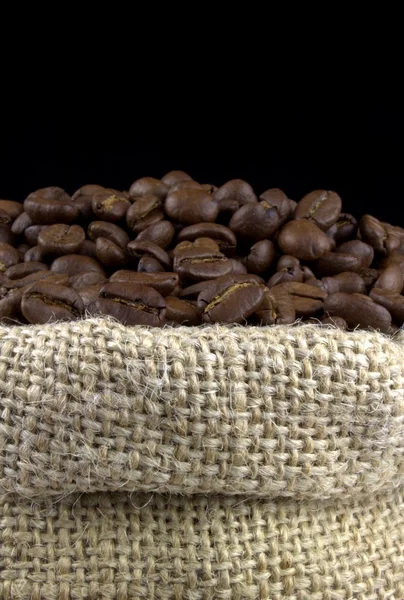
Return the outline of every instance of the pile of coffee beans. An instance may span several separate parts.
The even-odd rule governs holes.
[[[87,184],[70,196],[62,188],[52,187],[35,190],[22,203],[0,199],[0,322],[8,324],[24,323],[41,324],[61,320],[74,320],[90,315],[110,315],[125,325],[170,326],[210,323],[232,323],[260,325],[291,324],[297,321],[335,325],[344,329],[362,328],[394,333],[404,323],[404,229],[382,222],[370,215],[363,215],[358,222],[351,214],[342,212],[341,198],[333,191],[315,190],[296,203],[278,188],[269,189],[258,197],[246,180],[231,180],[220,187],[198,183],[183,171],[172,171],[160,179],[144,177],[135,181],[127,192]]]

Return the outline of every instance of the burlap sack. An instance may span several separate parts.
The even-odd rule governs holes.
[[[223,327],[163,329],[127,328],[107,320],[93,319],[64,325],[0,327],[0,598],[45,600],[108,599],[267,600],[404,600],[404,334],[391,340],[379,334],[360,331],[349,333],[309,326],[263,328]]]

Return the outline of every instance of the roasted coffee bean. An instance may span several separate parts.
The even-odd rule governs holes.
[[[96,251],[96,246],[95,242],[86,239],[83,243],[81,247],[78,252],[79,255],[87,256],[95,259],[97,258]]]
[[[166,198],[164,207],[167,215],[171,218],[184,224],[189,225],[205,222],[214,222],[218,216],[219,208],[218,204],[209,193],[203,190],[187,189],[182,189],[174,192],[170,192]]]
[[[17,322],[22,320],[21,309],[21,302],[24,290],[22,289],[7,289],[3,287],[0,287],[0,323],[5,324],[15,324]]]
[[[126,214],[126,222],[128,227],[135,233],[142,231],[152,225],[164,219],[164,213],[162,201],[156,196],[144,196],[134,200],[134,203],[129,208]]]
[[[276,288],[269,289],[264,287],[264,298],[254,316],[257,322],[262,325],[286,325],[294,323],[296,319],[296,315],[294,305],[290,295]]]
[[[120,268],[125,267],[128,263],[129,258],[128,253],[112,241],[102,237],[98,237],[96,240],[96,255],[99,262],[106,268]]]
[[[85,232],[80,226],[76,225],[54,224],[56,225],[51,225],[40,231],[38,238],[38,245],[48,254],[59,256],[67,254],[74,254],[78,252],[85,240]]]
[[[24,211],[30,216],[35,224],[50,225],[57,223],[70,224],[77,220],[80,214],[79,208],[63,190],[59,188],[45,188],[42,190],[38,190],[29,195],[24,202]]]
[[[276,241],[281,249],[285,254],[293,255],[300,260],[309,261],[318,259],[329,251],[330,245],[329,240],[323,231],[319,229],[315,223],[307,220],[295,220],[287,223],[283,226]]]
[[[49,225],[34,225],[27,227],[24,232],[24,237],[25,241],[28,245],[33,246],[38,245],[38,238],[40,233],[49,227]]]
[[[318,287],[324,291],[328,295],[335,293],[340,291],[338,281],[332,277],[325,277],[319,280],[314,279],[312,280],[308,280],[306,283],[313,286]]]
[[[108,280],[102,274],[96,271],[91,271],[83,273],[79,273],[75,275],[68,276],[68,285],[77,290],[90,287],[90,286],[103,285]]]
[[[99,298],[91,303],[88,310],[93,314],[100,313],[112,316],[125,325],[137,325],[160,326],[164,324],[166,309],[166,304],[163,296],[152,287],[128,282],[124,287],[119,282],[105,284],[101,289]]]
[[[261,240],[252,246],[249,253],[245,259],[244,263],[249,273],[258,274],[267,271],[274,261],[276,254],[276,250],[274,244],[269,240]]]
[[[169,221],[163,220],[152,225],[147,228],[139,233],[136,238],[136,241],[140,242],[147,241],[154,243],[164,249],[166,249],[172,242],[174,238],[175,232],[173,224]]]
[[[374,287],[380,289],[387,290],[391,292],[401,294],[404,284],[404,276],[400,268],[396,264],[391,264],[381,271],[380,275],[374,284]]]
[[[144,272],[147,273],[161,272],[165,271],[164,267],[154,258],[150,256],[145,255],[140,258],[138,265],[137,270],[140,273]]]
[[[216,250],[206,245],[197,245],[195,241],[190,247],[183,247],[175,253],[173,269],[180,277],[181,281],[193,281],[210,280],[230,274],[232,271],[232,265],[227,257],[219,251],[216,244]]]
[[[92,285],[84,288],[76,288],[76,290],[83,302],[84,312],[88,311],[90,304],[99,298],[100,291],[103,286],[105,282],[101,283]]]
[[[370,297],[374,302],[388,310],[391,315],[393,319],[398,325],[402,325],[404,322],[404,296],[398,293],[390,292],[392,291],[377,288],[373,288],[370,292]]]
[[[10,223],[14,222],[19,216],[24,211],[22,203],[14,201],[8,200],[0,200],[0,211],[6,215]]]
[[[370,245],[363,242],[359,240],[352,240],[343,243],[336,248],[336,252],[341,253],[348,254],[356,257],[360,259],[362,268],[369,268],[373,261],[374,257],[374,250]]]
[[[11,227],[11,230],[15,235],[19,235],[23,234],[25,230],[33,224],[31,217],[24,211],[15,219]]]
[[[229,228],[219,224],[213,223],[199,223],[197,224],[186,227],[180,231],[177,237],[177,242],[188,241],[194,241],[199,238],[209,238],[215,241],[218,245],[221,252],[226,255],[230,255],[235,251],[237,243],[236,237],[232,231]]]
[[[387,255],[396,251],[400,246],[400,238],[394,231],[390,229],[376,218],[369,215],[364,215],[359,222],[359,228],[362,240],[366,242],[372,246],[376,252],[382,255]]]
[[[208,282],[202,281],[195,284],[188,286],[185,288],[181,289],[178,295],[179,297],[188,301],[196,301],[200,293],[204,290]]]
[[[34,245],[30,249],[26,251],[23,258],[25,263],[26,262],[43,262],[47,259],[47,255],[43,248],[38,245]]]
[[[207,323],[242,323],[259,308],[264,296],[263,286],[258,284],[247,275],[221,277],[207,283],[205,289],[198,295],[197,306],[201,313],[203,321]]]
[[[279,226],[279,218],[277,209],[265,201],[257,203],[249,203],[242,206],[233,214],[229,223],[229,227],[237,237],[238,237],[244,242],[256,242],[262,240],[267,239],[273,235]]]
[[[267,283],[267,288],[272,288],[282,283],[290,282],[294,281],[299,282],[303,282],[303,273],[298,260],[297,260],[298,266],[291,267],[287,268],[287,267],[281,269],[275,273],[271,276]]]
[[[318,287],[303,283],[297,282],[288,282],[280,284],[272,289],[272,294],[288,294],[291,298],[297,317],[311,317],[323,310],[324,305],[323,303],[328,294],[325,291]]]
[[[343,318],[335,316],[333,317],[326,317],[321,319],[321,325],[325,326],[329,326],[330,325],[336,328],[343,330],[347,330],[348,326],[346,322]]]
[[[391,324],[391,316],[388,310],[375,302],[369,297],[362,294],[349,294],[342,292],[338,292],[327,297],[324,302],[324,310],[331,316],[337,316],[342,318],[347,322],[348,327],[353,329],[358,326],[365,329],[369,328],[379,330],[386,334]]]
[[[89,220],[94,217],[94,213],[92,205],[92,199],[95,194],[104,191],[103,187],[99,185],[88,184],[83,186],[74,193],[72,197],[72,200],[79,209],[81,215],[85,220]]]
[[[8,213],[0,209],[0,224],[5,224],[10,226],[11,227],[12,220]]]
[[[243,264],[242,259],[229,258],[230,262],[232,266],[232,269],[231,274],[236,275],[243,274],[247,274],[247,269],[245,265]]]
[[[98,237],[102,237],[107,239],[111,241],[123,249],[125,249],[130,241],[129,236],[124,229],[115,224],[110,222],[100,221],[94,221],[88,225],[87,232],[88,236],[91,240],[95,242]]]
[[[80,317],[84,310],[83,301],[76,291],[69,287],[62,285],[55,285],[46,281],[40,281],[24,292],[21,303],[21,309],[22,313],[29,323],[36,324],[43,324],[63,320],[75,320]]]
[[[308,266],[305,265],[301,267],[303,275],[303,281],[304,283],[308,282],[308,280],[315,278],[315,276],[313,272]]]
[[[160,200],[164,200],[167,195],[169,188],[163,181],[156,179],[152,177],[144,177],[135,181],[131,186],[129,190],[129,197],[132,201],[139,197],[148,196],[157,196]]]
[[[257,203],[257,198],[251,186],[245,181],[238,179],[234,179],[227,182],[216,190],[213,195],[213,198],[218,204],[220,212],[227,211],[234,212],[240,207],[246,204],[253,203]]]
[[[380,274],[379,270],[371,268],[366,268],[368,269],[362,269],[357,273],[361,276],[365,283],[366,290],[369,291],[373,286],[377,280]]]
[[[336,252],[327,252],[316,261],[314,268],[315,272],[321,277],[330,276],[349,271],[358,272],[363,269],[361,258],[347,254]]]
[[[16,241],[16,236],[12,231],[10,225],[0,223],[0,243],[6,243],[11,245],[15,245]]]
[[[173,296],[169,296],[165,298],[166,306],[166,315],[165,317],[167,325],[183,325],[196,326],[201,324],[201,317],[199,311],[194,305],[187,301]]]
[[[358,226],[357,220],[351,215],[347,213],[341,213],[339,216],[337,221],[326,231],[326,235],[335,241],[336,244],[341,244],[346,241],[353,238],[356,233]]]
[[[208,191],[210,194],[210,191],[205,189],[205,186],[193,180],[183,180],[176,183],[171,186],[168,193],[171,193],[179,190],[186,189],[201,190]]]
[[[109,222],[116,223],[123,220],[130,205],[130,201],[121,193],[116,192],[114,191],[107,190],[96,193],[92,198],[92,208],[95,215],[98,219],[104,220]]]
[[[321,230],[325,231],[330,228],[333,224],[337,222],[342,206],[341,198],[335,192],[323,190],[316,190],[306,195],[297,205],[294,214],[294,219],[311,219]]]
[[[26,276],[36,272],[48,270],[49,268],[45,263],[35,262],[30,262],[26,263],[21,263],[11,266],[5,271],[5,275],[11,280],[14,280],[26,277]]]
[[[352,272],[342,272],[330,278],[337,283],[339,289],[334,291],[344,292],[349,294],[353,293],[366,294],[366,285],[364,280],[358,273]],[[329,291],[328,294],[335,293],[330,291]]]
[[[81,273],[95,271],[105,276],[106,276],[104,269],[98,261],[90,257],[71,254],[73,255],[68,255],[57,258],[53,261],[50,267],[54,273],[61,274],[74,275],[81,272]]]
[[[20,262],[21,256],[18,250],[12,246],[8,244],[4,243],[0,243],[0,272],[4,272],[10,267]]]
[[[259,197],[261,201],[265,201],[268,205],[272,206],[277,210],[279,226],[283,225],[287,220],[293,216],[294,208],[291,202],[283,191],[278,188],[271,188],[266,191]]]
[[[125,285],[131,283],[144,285],[152,287],[158,291],[163,296],[173,295],[173,291],[179,285],[179,277],[177,273],[170,272],[142,273],[126,270],[118,270],[110,277],[109,281],[112,283],[124,283]]]
[[[22,256],[24,256],[26,252],[30,249],[30,246],[26,244],[19,244],[17,247],[17,248]]]
[[[393,253],[387,256],[380,261],[377,266],[381,269],[383,269],[393,264],[398,266],[404,275],[404,255],[400,253],[396,252]]]
[[[134,240],[128,244],[127,249],[130,255],[135,257],[140,258],[145,255],[152,257],[155,259],[168,271],[172,269],[172,261],[167,252],[157,245],[151,242]]]
[[[180,170],[173,170],[164,175],[161,179],[162,182],[170,188],[172,186],[181,181],[188,180],[188,181],[192,180],[192,177],[185,172]]]
[[[56,275],[49,270],[43,270],[41,271],[37,271],[35,272],[15,280],[9,280],[9,282],[3,284],[5,288],[10,289],[19,289],[21,288],[28,289],[28,287],[35,283],[46,279],[54,284],[68,285],[68,279],[67,275]]]

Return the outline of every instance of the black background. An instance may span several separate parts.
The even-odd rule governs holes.
[[[404,181],[403,154],[404,112],[384,109],[348,111],[326,110],[273,109],[263,103],[256,106],[254,101],[236,106],[211,103],[205,111],[202,97],[195,109],[186,102],[173,109],[157,102],[128,103],[121,111],[117,102],[108,109],[107,94],[104,98],[102,109],[95,104],[84,111],[52,110],[25,111],[24,106],[3,113],[0,123],[0,198],[23,200],[30,191],[49,185],[58,185],[70,192],[87,183],[97,183],[119,189],[127,189],[134,180],[143,176],[161,177],[169,169],[187,170],[197,181],[219,185],[232,178],[242,178],[250,182],[258,194],[270,187],[280,187],[293,199],[298,200],[310,190],[323,188],[337,191],[343,199],[343,210],[358,216],[368,212],[384,220],[404,226]]]

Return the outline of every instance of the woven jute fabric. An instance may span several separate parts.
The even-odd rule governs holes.
[[[358,331],[349,333],[314,326],[276,327],[215,326],[154,329],[125,327],[107,319],[92,319],[41,326],[0,327],[0,599],[68,600],[73,599],[168,599],[349,600],[404,600],[404,334],[391,339],[377,333]]]

